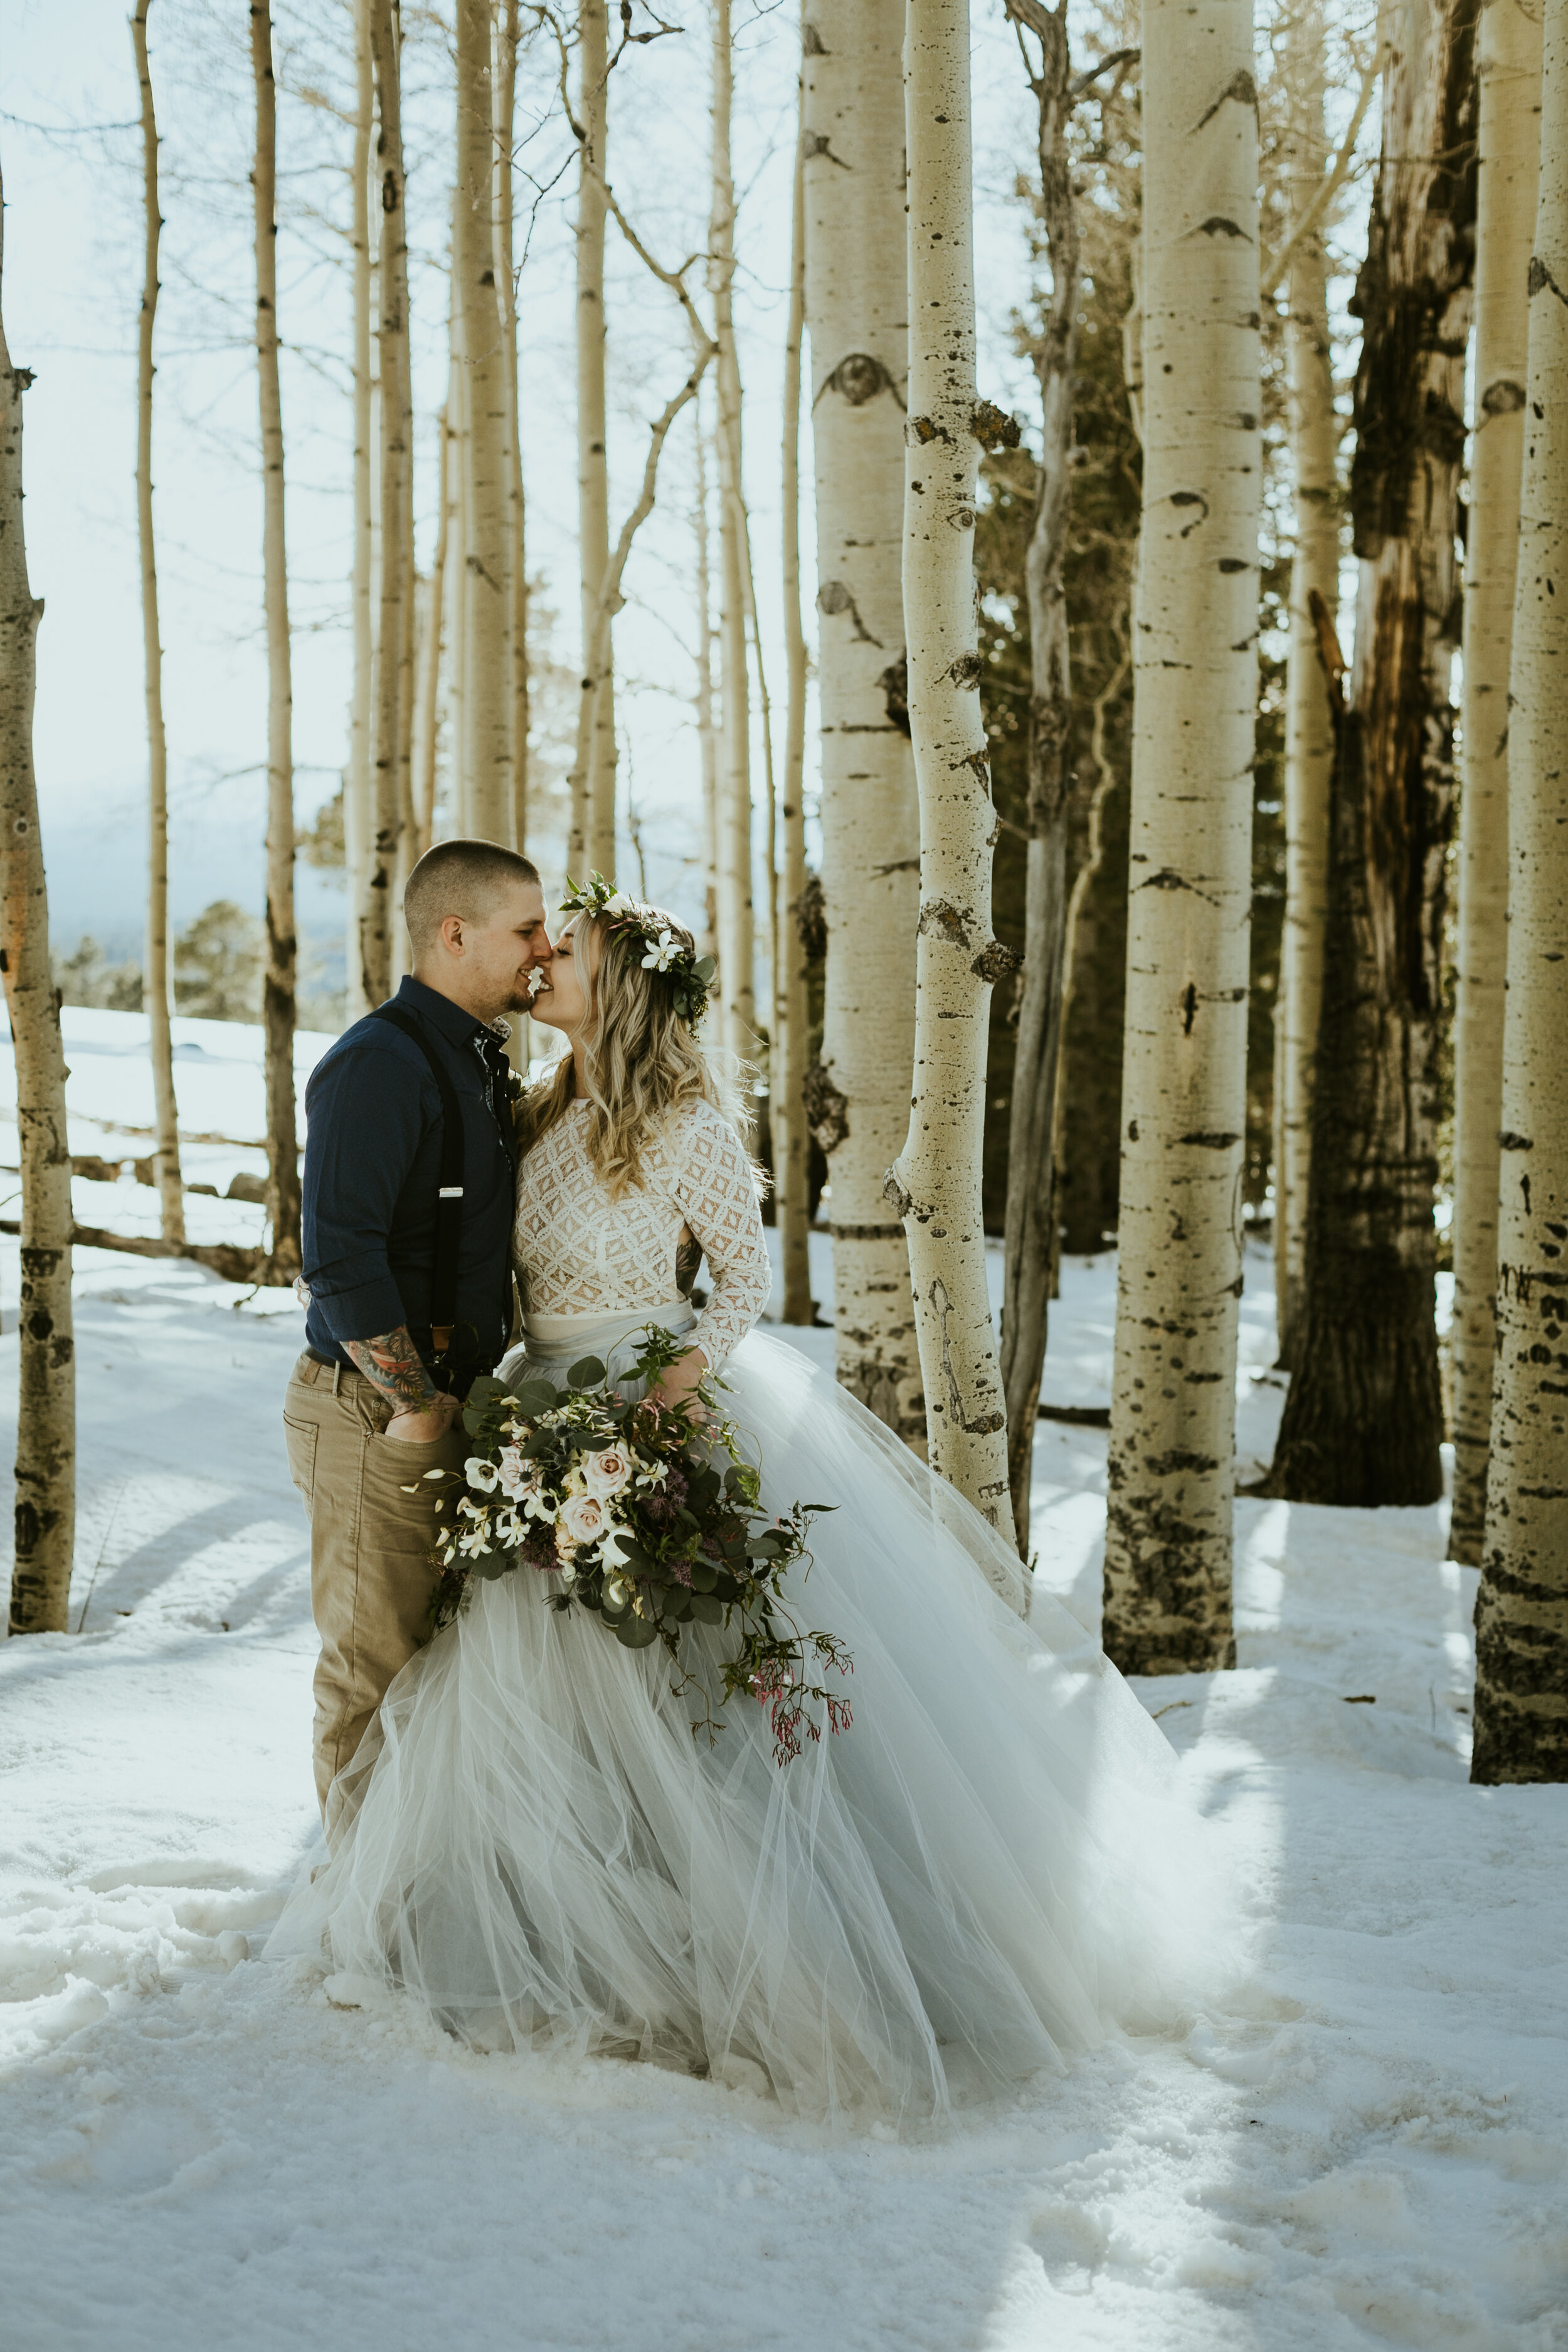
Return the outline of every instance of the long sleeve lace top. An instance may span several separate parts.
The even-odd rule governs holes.
[[[689,1231],[706,1255],[713,1287],[689,1338],[716,1370],[759,1317],[770,1294],[772,1276],[755,1186],[744,1149],[727,1121],[706,1101],[679,1107],[643,1157],[643,1183],[612,1201],[588,1158],[585,1144],[587,1106],[578,1102],[525,1154],[520,1177],[513,1253],[526,1310],[539,1315],[598,1314],[673,1302],[681,1293],[681,1234]]]

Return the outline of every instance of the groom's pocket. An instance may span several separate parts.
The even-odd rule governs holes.
[[[427,1441],[407,1442],[374,1432],[365,1442],[364,1462],[366,1481],[382,1507],[391,1507],[399,1517],[429,1515],[433,1523],[436,1496],[447,1480],[432,1474],[460,1474],[468,1445],[461,1431]]]
[[[294,1419],[286,1412],[284,1418],[287,1454],[291,1479],[300,1492],[309,1511],[312,1504],[319,1430],[317,1424]]]

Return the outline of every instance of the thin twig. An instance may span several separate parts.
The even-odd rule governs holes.
[[[1353,163],[1356,142],[1367,112],[1386,53],[1382,53],[1363,72],[1361,89],[1348,130],[1332,165],[1278,253],[1261,256],[1260,299],[1267,300],[1274,295],[1298,247],[1318,228]]]

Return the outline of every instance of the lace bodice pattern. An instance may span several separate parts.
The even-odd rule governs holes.
[[[716,1371],[757,1318],[770,1296],[772,1276],[755,1186],[743,1146],[721,1114],[704,1101],[680,1105],[643,1158],[643,1183],[612,1201],[590,1162],[585,1147],[586,1105],[576,1103],[522,1159],[512,1250],[526,1310],[540,1314],[596,1314],[671,1301],[679,1295],[677,1252],[683,1226],[694,1235],[707,1258],[712,1291],[689,1338]]]

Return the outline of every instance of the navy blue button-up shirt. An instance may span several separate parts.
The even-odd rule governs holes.
[[[303,1273],[311,1297],[305,1328],[310,1345],[324,1357],[348,1363],[342,1342],[375,1338],[405,1325],[425,1360],[431,1360],[431,1286],[443,1127],[440,1093],[419,1045],[390,1022],[370,1016],[350,1027],[318,1062],[308,1083],[302,1213]],[[510,1306],[510,1245],[514,1218],[514,1160],[501,1129],[511,1121],[493,1034],[450,1001],[413,978],[402,980],[395,1003],[416,1017],[451,1076],[464,1121],[464,1195],[458,1282],[457,1323],[473,1327],[478,1370],[492,1368],[508,1343]]]

